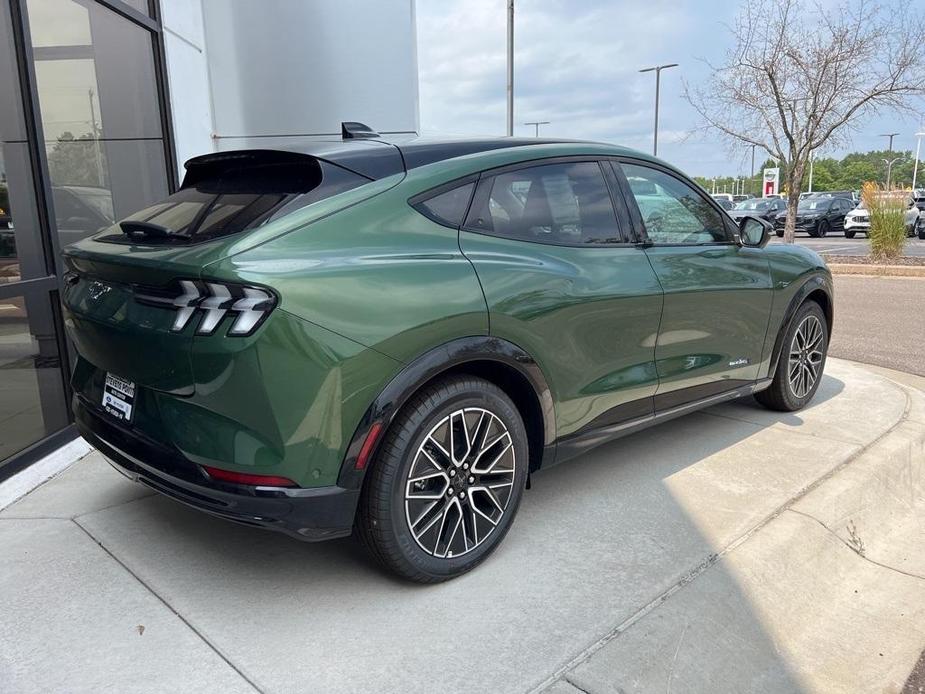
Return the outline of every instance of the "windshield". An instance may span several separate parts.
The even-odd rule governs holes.
[[[828,209],[831,200],[827,198],[825,199],[808,199],[800,202],[798,206],[798,211],[822,211]]]
[[[771,203],[770,201],[761,199],[750,199],[741,202],[736,205],[735,209],[740,210],[755,210],[762,211],[766,210],[770,207]]]

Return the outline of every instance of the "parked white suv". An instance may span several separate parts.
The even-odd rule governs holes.
[[[862,202],[856,208],[847,213],[844,223],[844,237],[853,239],[858,231],[869,235],[870,225],[870,219],[868,210],[864,206]]]

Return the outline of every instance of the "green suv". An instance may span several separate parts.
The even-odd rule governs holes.
[[[531,473],[623,435],[712,404],[753,394],[770,409],[799,410],[814,396],[822,376],[832,321],[832,279],[819,255],[798,246],[766,246],[770,226],[747,216],[737,225],[704,191],[673,167],[638,152],[604,144],[527,139],[386,142],[346,125],[343,140],[210,154],[192,159],[176,194],[67,249],[63,300],[69,332],[78,355],[72,379],[74,416],[81,433],[123,473],[148,487],[213,515],[314,541],[357,534],[385,566],[412,581],[433,582],[457,576],[483,561],[509,530]]]

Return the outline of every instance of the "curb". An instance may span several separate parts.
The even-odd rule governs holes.
[[[925,278],[925,265],[892,265],[834,263],[826,265],[833,275],[854,275],[900,277],[918,277]]]

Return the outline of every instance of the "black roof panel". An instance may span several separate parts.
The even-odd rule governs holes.
[[[202,155],[188,160],[184,165],[188,169],[200,164],[214,163],[269,151],[280,151],[306,155],[325,160],[374,180],[440,161],[475,153],[521,146],[578,142],[573,140],[534,138],[509,138],[505,137],[474,139],[413,138],[408,140],[391,142],[381,139],[315,140],[294,140],[290,138],[260,138],[245,139],[242,147],[232,150]]]

